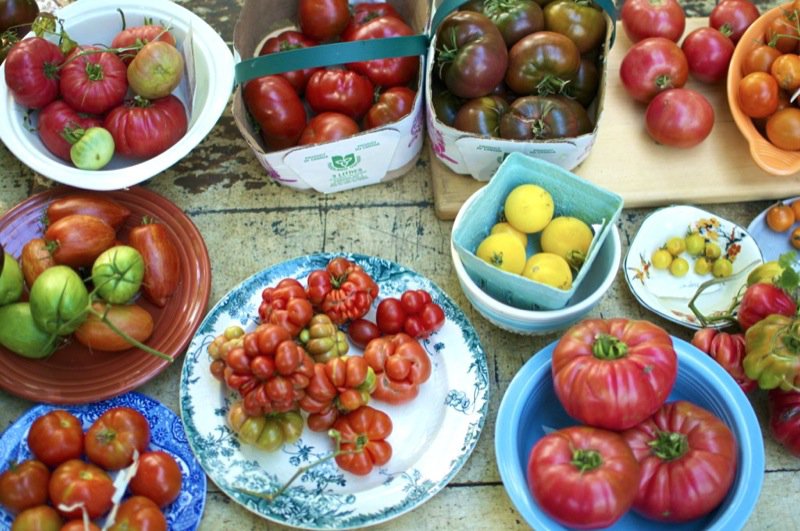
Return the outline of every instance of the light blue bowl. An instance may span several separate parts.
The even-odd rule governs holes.
[[[734,482],[727,496],[719,507],[704,517],[681,524],[656,522],[629,511],[610,528],[621,530],[705,530],[724,531],[741,528],[752,512],[758,500],[764,477],[764,450],[762,434],[755,414],[747,398],[732,378],[712,359],[685,341],[672,337],[678,360],[678,377],[668,400],[687,400],[714,413],[731,428],[738,443],[738,466]],[[551,360],[556,341],[533,356],[514,377],[502,400],[496,421],[495,446],[497,465],[505,488],[514,505],[530,526],[538,530],[559,530],[566,529],[547,515],[535,502],[527,488],[526,473],[529,453],[534,444],[548,431],[580,424],[565,413],[554,391],[551,373]]]

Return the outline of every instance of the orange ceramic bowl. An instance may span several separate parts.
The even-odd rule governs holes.
[[[735,122],[738,128],[748,142],[751,154],[757,165],[768,172],[777,175],[789,175],[800,171],[800,151],[790,151],[781,149],[773,145],[757,130],[750,117],[746,116],[740,109],[738,99],[738,87],[742,76],[741,67],[743,60],[752,49],[765,42],[765,32],[771,21],[783,15],[784,11],[789,9],[792,4],[788,3],[772,9],[761,15],[745,32],[737,44],[731,59],[727,77],[727,95],[730,109]]]

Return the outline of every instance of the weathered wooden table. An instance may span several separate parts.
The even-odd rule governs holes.
[[[169,198],[189,215],[205,238],[212,264],[211,306],[245,277],[274,264],[308,253],[346,251],[384,257],[414,269],[442,287],[464,311],[476,329],[488,357],[491,379],[490,412],[477,448],[462,470],[446,488],[419,508],[377,528],[390,530],[411,529],[522,529],[528,527],[505,494],[494,458],[494,432],[505,428],[494,423],[503,393],[521,365],[533,354],[559,336],[555,334],[537,337],[521,337],[495,328],[474,311],[460,290],[450,259],[449,240],[453,222],[439,220],[434,214],[427,149],[413,170],[395,181],[329,196],[291,191],[270,181],[241,138],[228,110],[207,138],[187,158],[143,185]],[[800,529],[797,502],[800,498],[800,463],[765,434],[766,472],[763,489],[754,513],[742,526],[748,529]],[[209,480],[207,500],[201,530],[286,529],[261,519],[232,502]],[[52,185],[21,164],[4,146],[0,146],[0,212],[4,212],[30,195]],[[652,320],[682,339],[690,339],[691,332],[661,319],[639,305],[631,294],[620,271],[613,286],[591,316],[640,318]],[[232,0],[197,0],[180,2],[213,25],[229,43],[240,4]],[[179,378],[181,359],[139,390],[178,412]],[[769,202],[708,205],[706,209],[746,226]],[[34,404],[0,390],[0,430],[4,429]],[[625,209],[619,222],[624,252],[650,209]],[[764,393],[753,396],[753,405],[767,434]],[[696,14],[707,14],[711,3],[695,5]]]

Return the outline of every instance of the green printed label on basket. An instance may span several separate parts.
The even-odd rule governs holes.
[[[284,158],[284,162],[310,186],[323,193],[329,193],[377,183],[386,175],[400,136],[396,130],[385,130],[372,135],[354,137],[321,146],[290,151]]]

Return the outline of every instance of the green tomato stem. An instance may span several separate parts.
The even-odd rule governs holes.
[[[739,278],[760,262],[757,259],[735,274],[728,277],[717,278],[711,279],[700,284],[687,305],[703,328],[717,322],[726,321],[732,324],[736,324],[737,322],[734,312],[741,301],[742,289],[746,289],[746,285],[741,288],[739,293],[734,297],[730,306],[724,313],[712,316],[706,316],[697,308],[696,303],[699,296],[708,288],[713,285],[720,284]]]
[[[612,335],[606,334],[600,334],[596,337],[592,346],[592,350],[594,357],[603,360],[615,360],[624,357],[627,353],[628,346],[618,338]]]
[[[657,437],[647,443],[650,446],[652,454],[665,461],[669,461],[680,458],[687,452],[689,447],[686,435],[675,432],[658,432]]]
[[[579,469],[581,474],[597,469],[603,464],[602,456],[595,450],[587,450],[579,449],[573,451],[571,462],[572,465]]]

